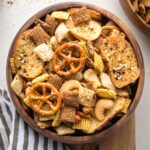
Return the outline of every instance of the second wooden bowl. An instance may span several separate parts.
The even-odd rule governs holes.
[[[149,36],[150,36],[150,24],[146,24],[146,23],[139,14],[135,13],[134,10],[134,9],[132,5],[131,0],[120,0],[120,2],[122,6],[122,7],[130,20],[136,25],[137,25],[138,28],[143,32]]]
[[[110,12],[99,7],[90,4],[73,2],[69,2],[65,3],[62,3],[50,6],[43,10],[39,12],[29,19],[22,27],[17,34],[10,48],[10,49],[7,61],[7,82],[10,95],[13,102],[17,110],[20,115],[25,121],[26,123],[39,133],[47,137],[61,142],[68,143],[79,143],[87,143],[102,139],[103,138],[107,135],[112,134],[110,133],[114,132],[124,124],[128,119],[131,115],[132,113],[135,109],[140,99],[142,93],[144,81],[144,66],[142,54],[138,44],[135,38],[127,26],[118,18]],[[44,17],[47,13],[50,13],[55,10],[60,10],[67,9],[73,7],[79,7],[84,6],[82,5],[89,7],[87,8],[93,9],[101,13],[105,19],[107,19],[111,20],[116,23],[117,26],[126,34],[128,39],[131,43],[135,51],[136,56],[137,58],[138,64],[140,71],[140,76],[137,82],[132,87],[133,97],[133,101],[127,113],[120,119],[114,124],[110,127],[97,133],[90,135],[79,135],[81,134],[70,136],[60,136],[56,133],[55,132],[44,129],[39,128],[37,125],[28,113],[24,110],[17,97],[13,92],[10,86],[11,80],[12,82],[13,77],[11,73],[9,62],[11,56],[13,52],[14,46],[17,39],[20,34],[32,26],[34,22],[36,17],[40,18]]]

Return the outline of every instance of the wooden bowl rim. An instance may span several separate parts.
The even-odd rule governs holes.
[[[133,15],[133,17],[137,17],[135,19],[137,19],[138,22],[134,21],[134,19],[130,19],[133,23],[138,25],[138,22],[141,24],[141,26],[143,26],[144,28],[146,28],[146,31],[148,31],[150,33],[150,25],[145,22],[139,14],[134,12],[134,9],[132,3],[131,3],[131,0],[120,0],[120,3],[121,3],[122,7],[124,7],[125,8],[125,5],[127,5],[129,9],[132,11],[132,15]],[[126,10],[124,9],[127,14],[129,17],[132,17],[128,15],[128,10]],[[141,30],[144,30],[144,29],[142,29],[142,27],[140,27]]]
[[[134,36],[125,24],[117,17],[113,14],[107,10],[103,9],[102,8],[91,4],[78,2],[62,2],[64,3],[60,3],[52,5],[51,5],[35,14],[34,16],[29,19],[28,20],[21,28],[16,35],[12,43],[8,54],[7,61],[6,71],[7,81],[8,90],[12,100],[17,110],[17,111],[24,120],[30,126],[36,131],[44,136],[45,136],[54,140],[65,143],[85,143],[94,142],[95,140],[99,140],[110,134],[123,125],[129,118],[139,102],[143,89],[144,81],[144,77],[145,73],[144,68],[144,64],[142,54],[139,46]],[[115,22],[117,26],[125,32],[127,36],[135,51],[140,71],[140,76],[138,80],[138,82],[136,94],[128,112],[118,121],[113,125],[107,129],[95,134],[82,136],[60,136],[57,134],[53,132],[43,129],[39,128],[34,121],[27,113],[22,107],[17,97],[12,91],[10,86],[11,80],[12,82],[12,77],[10,69],[9,60],[14,48],[16,40],[20,34],[32,25],[36,17],[40,18],[51,12],[55,10],[59,10],[66,9],[73,7],[80,7],[82,6],[85,5],[89,8],[93,9],[102,13],[102,15],[106,17]]]

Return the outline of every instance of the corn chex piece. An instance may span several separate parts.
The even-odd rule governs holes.
[[[95,102],[94,95],[95,92],[89,89],[81,87],[79,90],[79,103],[84,106],[91,107],[95,106]]]
[[[116,94],[117,96],[117,93],[110,89],[104,89],[100,88],[96,90],[96,93],[99,97],[111,99],[116,99],[117,98]]]
[[[54,18],[58,19],[67,20],[69,17],[69,13],[68,12],[60,11],[54,11],[53,13],[52,11],[51,17]]]
[[[127,112],[129,107],[131,103],[131,99],[126,98],[125,101],[125,103],[123,107],[122,112],[125,113]]]
[[[95,70],[100,71],[98,72],[103,72],[104,70],[104,63],[101,56],[99,56],[101,55],[95,52],[94,53],[94,66]]]
[[[38,45],[33,51],[38,55],[40,59],[41,59],[45,62],[46,61],[50,61],[54,53],[52,49],[50,49],[50,48],[47,44],[43,43],[43,44]]]
[[[73,107],[66,106],[62,107],[60,118],[61,121],[71,123],[75,123],[76,109]]]
[[[49,76],[50,75],[46,73],[42,75],[37,77],[34,79],[32,81],[33,84],[38,82],[42,82],[48,80]]]
[[[116,91],[116,90],[111,80],[110,76],[106,73],[102,72],[100,75],[101,82],[103,87],[110,89],[114,91]]]
[[[64,79],[57,75],[58,74],[51,74],[53,73],[49,74],[49,78],[48,82],[50,83],[58,89],[60,89],[63,83],[64,83]]]
[[[52,121],[52,125],[53,127],[57,127],[61,124],[60,115],[60,111],[58,111],[55,116],[54,120]]]
[[[32,29],[30,35],[32,39],[36,45],[40,45],[40,44],[48,42],[50,38],[49,36],[43,29],[40,25],[38,25],[34,27],[33,30]]]
[[[59,43],[61,43],[63,39],[64,39],[68,36],[69,30],[64,23],[63,21],[62,24],[61,22],[57,28],[56,27],[55,35],[58,42]]]
[[[54,115],[44,116],[46,115],[42,116],[44,115],[39,115],[39,120],[41,121],[45,121],[54,120],[56,116]]]
[[[90,119],[82,118],[80,122],[75,124],[74,123],[72,127],[73,129],[84,130],[89,130],[90,124],[91,123]]]
[[[10,59],[10,65],[12,73],[12,74],[16,74],[17,72],[17,68],[15,67],[14,58],[12,56]]]
[[[90,126],[88,130],[83,130],[84,133],[91,134],[95,132],[99,126],[100,123],[101,122],[94,118],[91,118]]]
[[[11,83],[11,87],[14,92],[17,96],[21,96],[19,95],[21,94],[24,87],[24,83],[25,83],[24,79],[18,74],[16,74],[16,75]]]
[[[34,118],[34,120],[41,129],[43,129],[51,127],[51,123],[52,122],[48,121],[43,122],[39,120],[39,115],[38,114],[34,112],[33,114]]]
[[[63,94],[63,102],[66,106],[70,106],[78,108],[79,106],[78,92],[79,91],[76,90],[72,91],[64,91]]]
[[[75,130],[65,125],[60,125],[62,126],[57,127],[56,130],[59,136],[60,135],[66,135],[75,133]]]
[[[85,52],[86,56],[89,56],[87,48],[86,43],[85,41],[81,41],[77,44],[79,44],[79,46],[81,46]]]

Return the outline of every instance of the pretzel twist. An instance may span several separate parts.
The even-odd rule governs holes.
[[[56,113],[60,108],[61,107],[61,103],[62,97],[60,93],[54,86],[48,83],[40,82],[42,83],[37,83],[33,85],[32,86],[29,91],[28,95],[29,99],[29,104],[32,109],[39,114],[44,115],[52,115]],[[45,104],[47,105],[49,109],[43,109],[44,105]],[[38,94],[38,89],[41,88],[41,93],[43,94]],[[50,93],[47,92],[50,91]],[[53,104],[54,103],[56,104]]]
[[[75,74],[81,70],[85,63],[85,58],[86,56],[84,50],[76,43],[70,42],[68,42],[62,45],[58,48],[53,56],[52,61],[52,66],[54,71],[59,75],[67,78],[74,74]],[[76,56],[73,56],[73,53],[77,53],[80,55]],[[59,64],[58,62],[60,56],[62,59],[62,60]],[[67,66],[69,66],[67,71],[63,69],[67,69]],[[66,53],[67,51],[67,55]]]

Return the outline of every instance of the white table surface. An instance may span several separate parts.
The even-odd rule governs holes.
[[[150,144],[149,140],[150,136],[150,37],[149,37],[145,35],[140,31],[138,29],[127,17],[121,7],[119,0],[92,0],[92,2],[86,2],[91,3],[100,6],[112,12],[123,20],[130,28],[134,34],[141,48],[142,53],[144,58],[146,74],[145,79],[145,84],[143,94],[140,102],[137,109],[136,110],[136,144],[137,150],[150,150]],[[23,24],[28,19],[34,14],[40,10],[53,3],[57,3],[63,0],[7,0],[0,0],[0,88],[7,88],[6,81],[6,61],[10,45],[15,35],[19,29]],[[14,1],[13,5],[6,3],[9,1]],[[65,0],[68,1],[73,1],[71,0]]]

